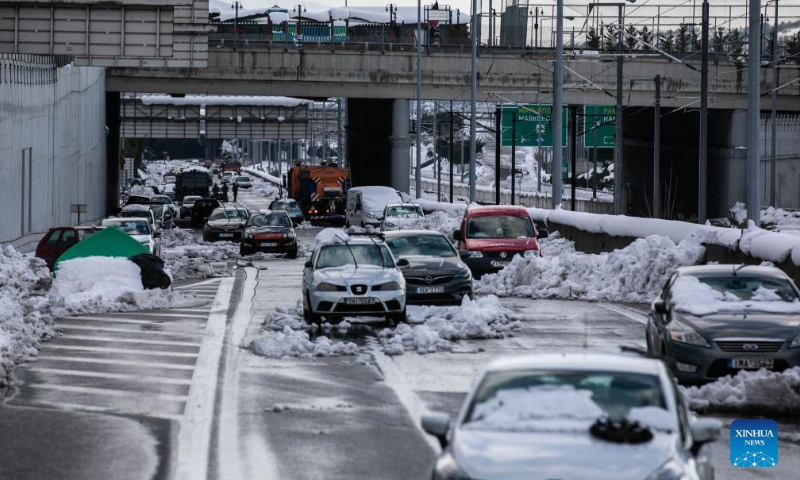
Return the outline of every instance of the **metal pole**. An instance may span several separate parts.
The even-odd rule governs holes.
[[[708,117],[708,60],[709,12],[709,5],[708,0],[704,0],[702,5],[701,52],[701,94],[700,117],[699,148],[698,205],[698,223],[705,224],[707,217],[707,201],[708,179],[707,169],[708,127],[707,123]]]
[[[500,178],[501,165],[500,161],[501,157],[501,108],[496,105],[495,116],[495,127],[496,132],[495,141],[495,198],[497,206],[501,204],[501,185]]]
[[[454,149],[454,120],[453,103],[451,99],[450,103],[449,120],[450,129],[449,142],[449,199],[450,203],[453,203],[454,184],[453,185],[454,162],[453,163]]]
[[[492,46],[493,36],[492,7],[494,5],[492,4],[492,0],[489,0],[489,24],[488,28],[489,32],[489,37],[487,42],[487,46]]]
[[[747,171],[747,219],[753,221],[756,226],[760,226],[760,202],[761,201],[759,175],[760,151],[759,145],[760,111],[760,87],[759,83],[760,65],[760,41],[759,30],[760,2],[751,0],[749,6],[748,84],[747,139],[748,154]]]
[[[595,117],[593,135],[594,139],[593,158],[593,169],[592,182],[593,200],[597,200],[597,156],[598,152],[597,143],[597,131],[601,122],[596,121],[596,117]],[[596,115],[596,109],[595,112]]]
[[[342,128],[342,111],[341,98],[337,98],[337,162],[340,167],[344,167],[343,133]]]
[[[477,52],[478,40],[477,36],[479,16],[478,11],[478,0],[472,0],[472,16],[471,37],[472,49],[471,72],[471,106],[470,129],[470,144],[469,199],[471,203],[476,201],[476,112],[477,90]]]
[[[512,142],[511,149],[512,147],[511,156],[511,195],[510,204],[515,206],[515,191],[516,169],[516,122],[519,110],[517,110],[512,116],[512,127],[511,134]]]
[[[557,0],[557,15],[556,51],[553,76],[554,92],[552,112],[552,128],[553,154],[551,168],[552,205],[553,209],[560,208],[562,202],[561,199],[562,177],[561,171],[562,157],[562,129],[563,81],[563,20],[564,0]]]
[[[542,182],[542,164],[544,161],[544,155],[542,151],[542,145],[541,147],[542,139],[541,134],[537,138],[537,158],[538,156],[537,165],[537,192],[541,192]]]
[[[617,49],[617,71],[616,106],[615,131],[614,168],[614,210],[616,215],[621,215],[623,212],[623,161],[622,157],[623,141],[623,92],[622,88],[623,74],[623,49],[624,27],[623,6],[621,3],[618,7],[619,39]]]
[[[433,151],[435,162],[435,170],[436,168],[435,176],[437,180],[437,201],[441,201],[441,178],[440,159],[437,148],[438,144],[438,104],[434,100],[434,111],[433,134]]]
[[[416,198],[421,198],[422,194],[421,173],[421,150],[422,134],[421,123],[422,119],[421,110],[422,82],[422,67],[421,63],[422,59],[422,5],[421,0],[418,0],[417,11],[418,15],[417,30],[417,60],[416,117],[416,156],[415,179],[415,186]]]
[[[323,101],[323,133],[322,137],[323,141],[323,159],[328,160],[328,128],[327,101]]]
[[[577,106],[570,106],[570,124],[571,128],[570,137],[570,148],[571,170],[571,210],[575,212],[576,206],[576,186],[577,140]]]
[[[654,183],[653,190],[653,218],[661,218],[661,209],[660,205],[661,201],[660,192],[660,128],[660,104],[661,96],[660,92],[661,86],[661,75],[656,75],[654,79],[655,85],[654,131],[654,155],[653,159],[654,165],[653,179]]]
[[[779,1],[775,0],[774,13],[774,25],[772,35],[772,53],[772,88],[771,131],[771,142],[770,195],[770,206],[777,207],[776,177],[777,173],[776,168],[777,126],[777,103],[778,73],[778,52],[777,48],[778,34],[778,11]]]

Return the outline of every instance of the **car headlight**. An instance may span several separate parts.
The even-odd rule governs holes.
[[[243,237],[246,239],[251,239],[253,238],[253,234],[251,231],[247,230],[244,233]]]
[[[293,232],[283,233],[283,238],[294,238],[295,234]]]
[[[346,287],[328,283],[321,283],[316,287],[316,291],[325,292],[346,291]]]
[[[709,348],[711,347],[706,340],[700,334],[690,327],[680,322],[674,321],[668,328],[669,335],[671,340],[682,343]]]
[[[483,258],[484,256],[482,252],[478,251],[468,251],[469,255],[469,258]]]
[[[686,470],[682,463],[673,458],[667,461],[645,478],[645,480],[686,480],[689,478],[686,474]]]
[[[796,348],[800,347],[800,332],[799,332],[790,345],[790,348]]]
[[[449,453],[445,453],[437,460],[434,469],[433,480],[469,480],[469,477],[461,470],[453,456]]]
[[[453,278],[454,280],[467,279],[471,277],[471,272],[469,269],[465,269],[455,274]]]
[[[372,289],[374,291],[382,291],[401,290],[402,288],[399,283],[395,281],[391,281],[383,284],[373,286]]]

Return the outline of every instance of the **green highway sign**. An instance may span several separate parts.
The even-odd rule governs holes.
[[[584,131],[583,137],[584,147],[589,148],[614,148],[616,108],[614,105],[586,105],[584,108]]]
[[[512,123],[516,117],[516,146],[536,146],[553,147],[552,124],[552,105],[545,105],[527,104],[525,105],[503,105],[501,111],[501,146],[512,146]],[[567,147],[567,123],[568,111],[566,106],[562,108],[562,146]]]

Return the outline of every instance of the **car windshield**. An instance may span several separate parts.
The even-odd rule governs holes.
[[[170,204],[172,203],[171,199],[168,198],[170,197],[164,197],[156,196],[158,197],[154,197],[151,199],[151,203],[156,204]]]
[[[290,211],[299,211],[300,208],[296,201],[274,201],[271,210]]]
[[[250,183],[251,181],[252,180],[248,177],[239,176],[241,177],[237,177],[236,182],[239,183]]]
[[[390,253],[385,246],[373,244],[353,245],[338,244],[323,247],[319,252],[316,267],[318,269],[341,267],[347,265],[352,265],[356,263],[360,266],[370,265],[388,268],[392,268],[395,266]]]
[[[452,244],[445,237],[438,235],[410,235],[385,238],[385,242],[395,256],[395,257],[410,256],[453,257],[458,256]]]
[[[532,224],[529,218],[516,216],[481,216],[470,218],[468,222],[467,235],[468,238],[485,238],[494,239],[527,238],[535,236]]]
[[[764,277],[757,277],[731,276],[729,277],[699,277],[700,282],[711,287],[716,291],[721,293],[734,295],[740,300],[770,300],[792,302],[798,300],[798,296],[790,284],[788,280],[778,278]],[[769,295],[761,289],[765,289],[774,292],[775,295]]]
[[[125,233],[129,235],[149,235],[150,233],[147,223],[143,221],[115,221],[111,222],[103,222],[104,226],[117,228]]]
[[[186,196],[188,197],[184,197],[183,203],[185,204],[183,205],[193,204],[202,197],[190,196]]]
[[[247,218],[245,212],[240,210],[232,209],[227,209],[223,210],[221,209],[213,212],[209,217],[209,221],[229,219],[230,220],[244,220]]]
[[[151,211],[149,208],[144,210],[134,210],[124,211],[124,210],[120,212],[119,216],[125,218],[143,218],[148,220],[146,221],[152,221]]]
[[[413,205],[415,206],[395,206],[387,207],[387,211],[386,216],[393,217],[418,217],[422,216],[422,212],[419,206]]]
[[[200,199],[202,200],[198,200],[194,203],[195,207],[200,208],[215,208],[219,206],[219,202],[217,200],[209,199]]]
[[[789,280],[777,277],[761,276],[731,276],[713,276],[699,277],[691,275],[679,275],[670,288],[670,302],[676,310],[698,316],[710,315],[721,312],[744,313],[752,311],[780,314],[800,314],[800,299]]]
[[[262,214],[251,217],[248,222],[248,226],[252,226],[261,227],[266,226],[291,227],[291,221],[285,213],[279,214]]]
[[[673,423],[670,419],[659,377],[653,375],[627,372],[514,370],[489,373],[482,381],[465,417],[464,425],[480,429],[493,430],[523,430],[576,429],[585,432],[598,418],[631,419],[647,423],[644,417],[651,416],[653,422],[667,423],[670,429]]]

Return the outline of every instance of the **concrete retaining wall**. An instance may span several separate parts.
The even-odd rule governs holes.
[[[87,212],[81,215],[81,223],[90,223],[103,218],[105,211],[106,187],[105,74],[102,68],[76,67],[58,67],[53,58],[27,55],[0,55],[0,245],[12,245],[23,253],[34,250],[38,241],[50,227],[77,224],[77,215],[70,213],[70,204],[86,204]]]

